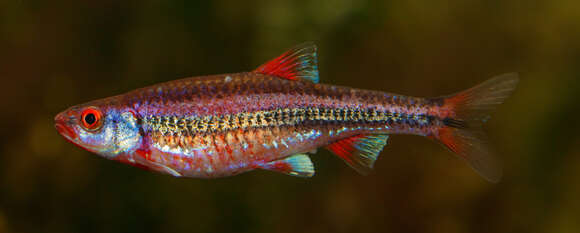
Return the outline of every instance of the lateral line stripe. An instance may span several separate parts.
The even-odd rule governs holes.
[[[314,122],[325,123],[375,123],[398,124],[407,124],[417,126],[429,126],[432,122],[434,118],[424,114],[410,114],[394,112],[384,112],[373,109],[362,110],[354,108],[324,108],[308,107],[306,108],[287,108],[235,114],[227,115],[220,115],[197,117],[157,116],[150,115],[143,119],[145,131],[152,132],[158,132],[164,135],[190,135],[219,132],[224,132],[232,130],[269,127],[293,126],[301,124]]]

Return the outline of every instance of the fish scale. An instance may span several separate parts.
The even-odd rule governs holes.
[[[509,96],[517,82],[517,75],[509,74],[497,77],[471,89],[449,96],[433,98],[421,98],[319,83],[315,45],[306,43],[290,50],[250,72],[205,76],[176,80],[134,90],[127,93],[72,107],[56,116],[56,128],[67,140],[104,157],[139,167],[176,176],[209,178],[228,176],[256,169],[266,169],[294,176],[309,177],[314,174],[314,167],[308,154],[323,146],[363,175],[369,173],[391,134],[411,134],[425,136],[440,142],[465,160],[479,173],[490,181],[497,181],[501,175],[499,166],[487,148],[481,126],[491,110]]]
[[[167,83],[161,86],[142,89],[128,95],[129,101],[143,101],[144,93],[155,93],[149,89],[156,89],[165,98],[172,97],[164,102],[167,106],[179,101],[178,107],[163,106],[160,110],[157,102],[144,100],[151,105],[140,103],[137,112],[143,115],[142,126],[153,147],[163,154],[176,154],[193,158],[200,157],[207,162],[212,174],[218,176],[238,171],[230,171],[233,167],[241,169],[250,168],[239,165],[248,163],[247,156],[251,156],[252,163],[257,164],[278,159],[282,156],[310,151],[321,146],[322,142],[335,141],[342,138],[365,133],[408,133],[428,135],[434,122],[427,120],[427,109],[435,107],[434,102],[419,98],[405,97],[398,98],[414,101],[414,105],[392,105],[394,95],[375,91],[353,90],[349,88],[310,83],[302,83],[259,74],[243,73],[206,77],[202,79],[182,80]],[[226,150],[226,145],[238,143],[224,143],[221,137],[230,132],[237,133],[250,131],[242,136],[250,149]],[[189,85],[209,91],[201,96],[192,95],[187,92],[171,93],[181,89],[187,89]],[[262,100],[260,105],[237,104],[234,99]],[[192,135],[211,135],[207,141],[191,139]],[[205,109],[194,109],[198,102],[204,102]],[[182,168],[195,166],[192,164],[178,165],[184,173],[188,173]],[[162,155],[155,162],[165,162]],[[220,106],[223,101],[233,106]],[[288,148],[281,148],[283,139]],[[221,99],[207,98],[221,95]],[[242,91],[237,91],[240,86],[246,86]],[[230,160],[218,159],[231,156]],[[200,151],[193,148],[207,148]],[[417,121],[414,116],[422,116]],[[260,87],[264,87],[259,91],[254,91]],[[306,137],[310,140],[298,140]],[[286,97],[291,93],[293,98]],[[176,122],[184,122],[181,126]],[[153,100],[159,97],[151,96]]]

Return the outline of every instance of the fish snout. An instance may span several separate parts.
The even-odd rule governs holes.
[[[58,132],[64,137],[70,140],[73,140],[77,138],[77,134],[76,133],[72,128],[72,120],[70,116],[64,112],[63,113],[59,113],[55,118],[55,127]]]

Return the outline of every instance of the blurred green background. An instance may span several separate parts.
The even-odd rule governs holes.
[[[442,0],[372,1],[350,0],[322,1],[76,1],[2,0],[0,4],[0,131],[0,232],[448,232],[580,232],[580,145],[578,117],[580,113],[580,3],[575,0],[540,1],[534,0]],[[313,159],[318,171],[312,179],[301,179],[264,171],[257,171],[233,177],[213,180],[179,179],[152,173],[104,159],[69,144],[58,135],[53,125],[54,114],[72,105],[125,92],[135,88],[183,77],[252,70],[263,62],[304,41],[313,41],[319,45],[320,74],[322,82],[417,96],[439,96],[465,89],[501,73],[520,71],[521,82],[513,97],[500,107],[486,128],[505,164],[504,180],[498,184],[487,183],[465,164],[435,143],[416,136],[393,136],[377,162],[375,171],[370,176],[360,176],[337,158],[322,150]]]

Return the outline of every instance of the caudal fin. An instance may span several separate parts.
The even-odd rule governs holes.
[[[518,82],[518,77],[517,73],[509,73],[497,76],[483,83],[465,91],[450,96],[444,97],[444,103],[443,108],[447,109],[451,112],[451,116],[443,120],[443,127],[439,129],[438,133],[435,137],[450,150],[468,162],[474,170],[490,182],[496,183],[501,179],[502,173],[502,169],[500,164],[490,149],[486,136],[482,129],[482,124],[489,119],[491,112],[507,98],[511,95]]]

